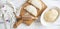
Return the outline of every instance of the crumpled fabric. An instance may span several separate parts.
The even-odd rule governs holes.
[[[2,22],[6,23],[5,24],[5,29],[12,29],[12,27],[16,19],[14,14],[13,11],[14,13],[14,8],[11,8],[13,7],[7,4],[1,4],[0,7],[0,22],[4,23]],[[5,21],[6,22],[4,22],[4,21]],[[10,28],[7,28],[8,27]]]

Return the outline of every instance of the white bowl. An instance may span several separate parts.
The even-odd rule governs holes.
[[[42,25],[47,26],[53,26],[60,25],[60,17],[59,19],[60,15],[60,11],[59,13],[60,9],[58,7],[54,6],[51,6],[47,8],[42,14],[40,20]],[[59,14],[58,13],[58,17],[57,20],[52,23],[46,22],[44,19],[44,13],[50,10],[52,8],[57,8],[59,10],[57,10]]]

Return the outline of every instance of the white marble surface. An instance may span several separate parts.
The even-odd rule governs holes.
[[[24,24],[23,23],[19,25],[16,29],[60,29],[60,26],[50,26],[46,27],[48,26],[44,26],[40,23],[39,19],[34,22],[29,26],[27,26]],[[60,6],[60,0],[41,0],[49,7],[50,6]],[[12,2],[15,7],[18,8],[20,7],[18,6],[22,7],[20,6],[26,1],[24,0],[6,0]],[[4,26],[3,22],[1,25],[0,23],[0,29],[5,29]],[[5,23],[8,25],[6,26],[9,26],[9,23]],[[6,28],[10,29],[10,27],[8,27]],[[60,8],[60,7],[59,7],[59,8]]]

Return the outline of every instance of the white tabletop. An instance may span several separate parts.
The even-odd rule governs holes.
[[[39,19],[35,21],[29,26],[27,26],[24,24],[23,23],[19,25],[16,29],[60,29],[60,26],[50,26],[46,27],[48,26],[44,26],[40,23]],[[60,0],[41,0],[49,7],[50,6],[60,6]],[[20,8],[18,7],[20,6],[26,1],[24,0],[6,0],[14,3],[13,4],[16,8]],[[0,29],[5,29],[4,26],[3,22],[2,25],[0,22]],[[9,22],[5,23],[7,24],[7,28],[10,29],[10,26],[9,28],[10,24]],[[60,8],[60,7],[59,7],[59,8]]]

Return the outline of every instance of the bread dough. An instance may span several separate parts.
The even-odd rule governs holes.
[[[45,21],[50,22],[54,22],[56,19],[58,15],[58,11],[56,9],[52,9],[50,10],[46,12],[45,11],[44,17]]]

